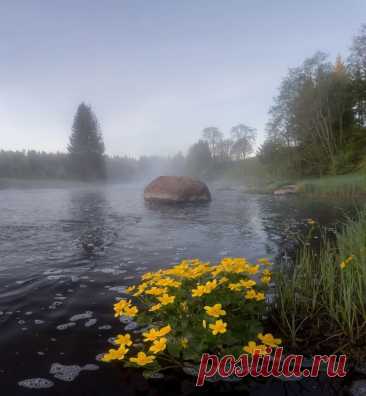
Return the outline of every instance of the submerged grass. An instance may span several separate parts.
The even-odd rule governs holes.
[[[330,241],[323,233],[320,251],[316,251],[304,243],[299,253],[294,266],[279,272],[276,284],[275,302],[272,317],[282,334],[293,350],[311,353],[345,353],[355,361],[366,361],[366,211],[359,213],[357,220],[349,219],[340,232],[336,234],[336,241]]]
[[[360,174],[351,174],[347,175],[330,176],[314,179],[308,179],[297,183],[298,185],[298,192],[308,194],[329,196],[330,195],[344,197],[349,197],[366,194],[366,175]]]

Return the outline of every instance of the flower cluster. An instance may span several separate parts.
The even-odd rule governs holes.
[[[269,346],[279,345],[281,341],[268,333],[263,335],[262,320],[266,307],[266,298],[265,291],[271,281],[270,263],[268,259],[259,259],[254,265],[243,258],[225,258],[215,265],[195,259],[184,260],[175,266],[143,274],[141,283],[128,287],[126,292],[132,296],[138,306],[133,305],[131,300],[123,299],[114,304],[115,317],[125,316],[133,319],[146,331],[138,332],[133,341],[130,334],[120,334],[115,339],[116,349],[111,349],[103,356],[102,361],[123,360],[126,366],[148,366],[150,371],[158,371],[163,363],[173,364],[186,362],[198,363],[203,352],[240,355],[244,350],[251,353],[256,349],[263,351]],[[262,343],[258,345],[254,339],[259,339]],[[130,349],[133,353],[130,357]]]

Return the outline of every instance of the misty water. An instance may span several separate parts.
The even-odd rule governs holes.
[[[0,191],[0,373],[1,395],[44,394],[98,395],[129,394],[190,394],[194,389],[189,379],[169,383],[169,387],[161,388],[165,380],[146,382],[137,370],[123,369],[117,365],[101,363],[96,356],[111,347],[107,340],[127,326],[114,319],[112,305],[118,297],[124,297],[124,287],[135,282],[146,271],[173,264],[184,258],[198,258],[215,262],[224,256],[243,256],[252,260],[262,257],[273,258],[284,253],[280,249],[286,236],[290,238],[295,229],[305,226],[307,218],[311,217],[323,224],[333,225],[345,208],[337,202],[319,202],[294,196],[276,197],[269,195],[247,194],[238,188],[224,188],[218,185],[209,185],[213,198],[210,204],[170,206],[150,206],[143,202],[143,184],[125,184],[121,185],[78,185],[38,188],[7,188]],[[273,385],[269,379],[265,384],[253,384],[251,394],[260,395],[275,387],[280,395],[298,384],[280,382]],[[321,394],[315,383],[303,386],[303,394]],[[43,390],[30,390],[29,386],[51,387]],[[134,331],[134,325],[129,323],[127,329]]]

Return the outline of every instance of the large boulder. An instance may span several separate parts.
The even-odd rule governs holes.
[[[160,176],[152,181],[149,185],[147,185],[144,191],[144,200],[152,202],[180,203],[187,202],[207,202],[211,200],[210,192],[206,184],[196,179],[188,177],[168,176]]]

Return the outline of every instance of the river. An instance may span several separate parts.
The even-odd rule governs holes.
[[[260,257],[275,257],[284,238],[310,217],[323,224],[333,224],[343,211],[343,206],[336,201],[316,201],[293,196],[277,197],[266,195],[247,194],[239,189],[210,185],[213,198],[210,204],[170,206],[151,206],[144,203],[142,194],[143,184],[75,185],[64,185],[60,187],[28,188],[7,188],[0,191],[0,382],[2,395],[44,394],[49,395],[137,395],[142,393],[151,395],[188,394],[192,389],[188,379],[169,387],[163,392],[159,383],[148,383],[134,370],[124,370],[115,365],[101,364],[95,357],[110,346],[106,340],[122,330],[121,324],[113,316],[112,305],[125,286],[134,282],[146,271],[175,263],[184,258],[198,258],[215,262],[225,256],[242,256],[253,260]],[[18,384],[21,380],[42,378],[53,381],[54,386],[48,389],[32,390]],[[255,395],[268,394],[269,382],[253,385],[248,394]],[[286,387],[296,386],[291,383],[279,383],[277,394],[286,394]],[[311,383],[309,392],[305,388],[304,394],[331,394],[318,392]]]

